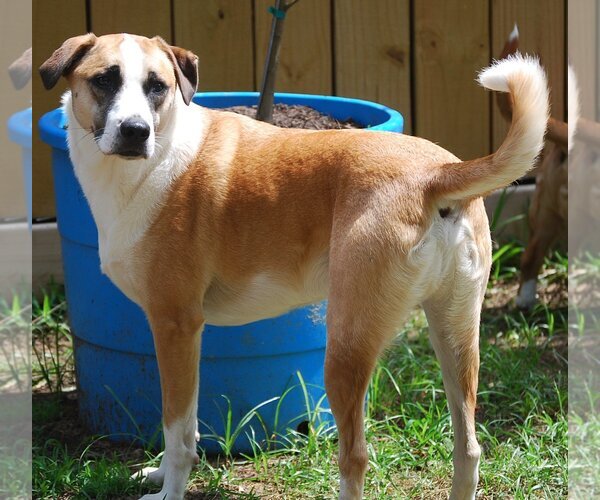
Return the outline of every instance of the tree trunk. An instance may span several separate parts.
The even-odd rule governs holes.
[[[299,0],[294,0],[290,2],[283,0],[276,0],[275,8],[270,10],[273,16],[269,46],[265,63],[265,67],[260,94],[256,119],[265,122],[272,123],[273,119],[274,89],[276,77],[276,73],[279,61],[279,55],[286,11]]]

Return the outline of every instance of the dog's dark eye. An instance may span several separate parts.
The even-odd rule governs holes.
[[[103,91],[115,91],[119,86],[121,82],[119,70],[119,66],[112,66],[102,73],[98,74],[91,79],[91,84],[97,89]]]
[[[112,84],[111,80],[108,76],[104,75],[100,75],[95,77],[92,81],[94,85],[100,88],[109,88]]]
[[[150,91],[154,93],[159,94],[163,92],[166,88],[165,84],[158,80],[156,81],[151,82],[150,87]]]

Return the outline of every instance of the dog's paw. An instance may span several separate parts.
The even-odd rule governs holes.
[[[518,308],[524,310],[529,310],[533,308],[537,302],[536,291],[536,280],[528,280],[522,284],[518,294],[515,299],[515,303]]]
[[[164,480],[164,472],[159,469],[161,468],[153,467],[146,467],[131,475],[132,479],[141,479],[143,483],[156,485],[161,486]]]
[[[140,498],[140,500],[184,500],[184,493],[178,493],[161,490],[160,492],[151,494],[147,494]]]
[[[140,498],[140,500],[184,500],[184,493],[171,492],[162,490],[160,492],[151,494],[147,494]]]
[[[170,495],[166,492],[160,492],[152,494],[147,494],[140,498],[140,500],[183,500],[183,496],[178,497]]]

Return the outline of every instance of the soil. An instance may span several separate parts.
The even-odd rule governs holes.
[[[63,444],[71,456],[78,456],[85,450],[85,457],[90,458],[105,456],[118,458],[124,462],[141,462],[145,457],[143,448],[138,444],[133,444],[114,442],[107,439],[97,439],[83,424],[79,418],[78,405],[78,393],[74,390],[60,393],[34,393],[32,397],[34,408],[33,420],[35,428],[34,442],[36,437],[40,437],[42,442],[53,439]]]
[[[307,106],[299,105],[288,105],[279,103],[274,105],[273,116],[273,124],[283,128],[294,128],[319,130],[340,129],[359,129],[364,127],[351,119],[340,121],[332,117]],[[224,111],[230,111],[253,118],[256,116],[257,106],[234,106],[221,109]]]
[[[514,309],[514,300],[518,293],[519,285],[518,281],[514,278],[504,280],[502,279],[497,280],[494,285],[486,291],[484,306],[484,310],[490,311],[494,310],[494,314],[510,314]],[[545,286],[538,285],[538,298],[539,302],[545,304],[550,309],[566,308],[568,301],[568,291],[566,279],[551,283]],[[543,274],[538,278],[543,278]]]

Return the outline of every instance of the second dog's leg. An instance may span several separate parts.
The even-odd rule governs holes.
[[[480,448],[476,438],[474,418],[478,380],[479,356],[479,327],[480,303],[476,302],[476,296],[465,300],[461,297],[463,303],[444,297],[439,301],[424,304],[429,325],[431,342],[441,366],[445,390],[451,414],[454,432],[454,474],[450,500],[469,500],[474,498],[478,481],[478,468],[480,456]]]
[[[559,211],[557,205],[561,182],[566,183],[566,172],[562,177],[563,171],[561,164],[563,154],[559,146],[553,146],[545,154],[536,182],[536,187],[533,195],[529,212],[530,239],[521,258],[520,269],[521,273],[519,291],[515,300],[516,306],[522,309],[531,309],[536,303],[537,278],[546,255],[551,246],[564,228],[564,223],[558,215]]]
[[[148,475],[149,481],[163,485],[160,493],[143,496],[143,500],[179,500],[183,499],[188,478],[192,468],[198,461],[196,450],[198,385],[199,381],[200,342],[202,323],[194,321],[190,322],[160,320],[151,321],[160,373],[163,407],[163,431],[165,439],[165,452],[159,469]]]
[[[549,249],[557,237],[557,228],[560,227],[560,220],[553,216],[550,220],[536,221],[536,226],[531,234],[531,238],[521,258],[521,274],[519,292],[515,301],[518,308],[528,309],[534,306],[536,302],[537,277],[542,266],[545,257]]]

